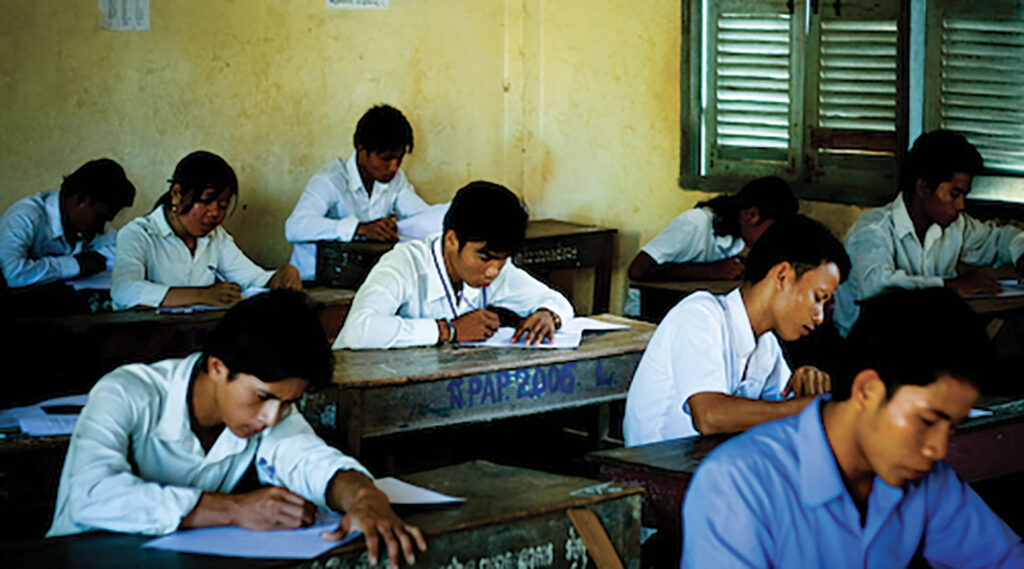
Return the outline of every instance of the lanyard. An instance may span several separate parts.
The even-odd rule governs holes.
[[[441,269],[436,255],[436,251],[432,243],[430,248],[435,268],[444,290],[447,301],[451,310],[453,319],[458,318],[457,305],[447,285],[448,280],[446,274]],[[483,303],[483,308],[487,307],[487,287],[482,287]],[[458,302],[461,303],[463,295],[460,290]]]

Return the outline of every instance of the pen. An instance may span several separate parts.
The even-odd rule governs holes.
[[[218,282],[227,282],[228,280],[224,274],[216,267],[212,265],[208,265],[208,269],[213,273]]]

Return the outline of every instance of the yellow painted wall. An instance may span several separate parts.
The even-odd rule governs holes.
[[[534,217],[552,217],[619,228],[620,240],[612,309],[621,307],[624,269],[638,249],[679,212],[708,196],[678,189],[680,0],[392,0],[388,11],[326,10],[323,0],[150,0],[151,30],[143,33],[100,30],[96,0],[0,0],[0,102],[0,208],[30,193],[53,186],[85,160],[107,155],[121,162],[140,191],[135,206],[116,220],[116,226],[148,211],[165,187],[176,161],[198,147],[222,154],[239,172],[241,205],[225,225],[254,259],[270,267],[285,262],[291,249],[283,238],[283,223],[309,176],[332,156],[348,156],[355,122],[368,106],[385,101],[403,110],[414,126],[417,146],[403,167],[426,201],[444,201],[463,183],[479,177],[503,182],[526,199]],[[820,217],[841,235],[861,210],[836,204],[804,203],[804,211]]]

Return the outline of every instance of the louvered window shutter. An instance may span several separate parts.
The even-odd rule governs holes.
[[[750,2],[738,0],[720,0],[708,4],[706,83],[701,103],[703,110],[703,138],[709,163],[705,165],[709,173],[730,173],[741,165],[744,177],[773,172],[783,164],[791,163],[794,154],[794,115],[800,109],[794,93],[799,91],[794,71],[796,58],[794,50],[794,18],[788,2],[781,0]],[[758,172],[758,162],[763,166],[763,172]]]

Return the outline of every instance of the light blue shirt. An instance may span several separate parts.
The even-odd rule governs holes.
[[[715,235],[713,225],[714,214],[710,208],[698,207],[683,212],[675,218],[653,239],[641,249],[657,263],[709,263],[737,256],[742,252],[746,244],[742,238],[730,235]]]
[[[698,468],[687,491],[683,512],[684,533],[682,567],[748,568],[761,567],[852,569],[906,567],[918,549],[933,568],[1024,568],[1024,546],[1019,538],[945,462],[939,461],[931,473],[903,488],[892,488],[876,476],[868,502],[866,522],[862,528],[859,513],[843,482],[820,420],[821,397],[798,415],[764,424],[719,446]]]
[[[942,287],[945,279],[957,277],[957,263],[982,266],[1015,263],[1024,253],[1024,232],[1012,226],[979,221],[962,212],[946,229],[934,223],[927,229],[923,245],[918,238],[902,196],[885,206],[873,209],[860,216],[847,233],[844,242],[852,267],[849,278],[837,289],[834,319],[841,336],[846,336],[860,314],[857,300],[873,297],[893,288],[910,289]]]

